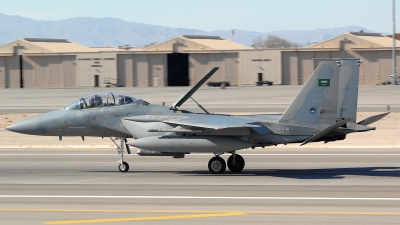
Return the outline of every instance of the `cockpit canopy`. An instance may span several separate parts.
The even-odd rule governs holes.
[[[70,110],[77,110],[90,108],[103,107],[108,107],[118,105],[135,104],[142,100],[138,98],[128,95],[120,93],[102,92],[100,93],[96,93],[82,97],[69,105],[65,107],[65,109]]]

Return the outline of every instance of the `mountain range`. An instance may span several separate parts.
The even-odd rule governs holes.
[[[373,32],[363,27],[357,26],[351,26],[327,29],[319,29],[306,31],[296,30],[287,30],[266,32],[262,32],[239,30],[234,30],[234,36],[231,36],[231,30],[217,30],[209,32],[196,29],[178,28],[174,28],[126,21],[114,18],[100,18],[80,17],[56,21],[36,20],[19,16],[13,16],[0,13],[0,45],[22,38],[61,38],[87,46],[92,47],[102,47],[109,46],[116,47],[124,45],[137,46],[141,47],[151,43],[159,43],[181,35],[214,35],[246,45],[251,45],[254,39],[261,37],[265,38],[270,35],[275,35],[303,46],[312,43],[323,41],[350,31],[358,31]]]

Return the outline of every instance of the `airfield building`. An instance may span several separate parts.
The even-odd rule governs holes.
[[[67,88],[117,86],[136,87],[181,86],[190,86],[194,84],[216,65],[221,68],[209,81],[227,81],[234,85],[253,85],[260,80],[271,81],[275,84],[296,85],[304,84],[320,61],[315,58],[360,58],[363,65],[360,70],[360,84],[378,84],[388,80],[391,72],[391,54],[392,38],[373,33],[350,32],[339,36],[307,47],[282,49],[257,49],[215,36],[187,35],[180,36],[144,49],[134,48],[91,48],[63,39],[25,38],[0,46],[0,88]],[[400,41],[396,41],[396,46],[400,46]],[[397,55],[397,63],[400,63]]]

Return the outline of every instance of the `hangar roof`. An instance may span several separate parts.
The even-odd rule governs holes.
[[[245,45],[244,45],[228,40],[222,38],[218,36],[193,35],[192,35],[184,35],[177,37],[162,43],[157,44],[144,49],[144,51],[159,51],[188,52],[195,51],[216,50],[224,51],[235,50],[243,50],[254,49],[250,47]]]
[[[316,44],[309,46],[308,48],[341,48],[341,42],[344,41],[350,42],[352,45],[352,49],[381,48],[388,48],[392,47],[393,41],[391,37],[380,35],[382,34],[376,33],[352,32],[348,32],[348,33],[338,36]],[[400,46],[400,41],[396,39],[396,46]]]
[[[29,53],[63,53],[86,52],[96,52],[98,51],[77,43],[71,42],[65,39],[57,39],[35,38],[22,38],[24,39],[17,40],[13,42],[0,46],[0,53],[4,53],[15,54],[15,47],[18,47],[24,54]]]

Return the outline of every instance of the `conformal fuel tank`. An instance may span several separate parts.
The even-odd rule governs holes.
[[[233,151],[249,147],[250,147],[254,144],[241,140],[227,137],[200,136],[199,136],[158,136],[154,137],[148,137],[142,138],[127,142],[127,144],[131,146],[148,150],[164,152],[226,152]]]

